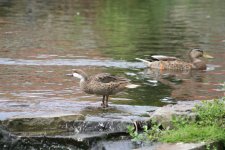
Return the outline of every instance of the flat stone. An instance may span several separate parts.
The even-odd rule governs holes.
[[[80,114],[76,114],[64,115],[60,114],[58,117],[57,115],[51,116],[35,116],[31,117],[31,116],[18,117],[13,117],[7,120],[2,121],[2,125],[6,126],[10,131],[19,132],[23,132],[38,131],[55,130],[60,129],[63,124],[67,122],[70,122],[76,120],[84,120],[84,116]]]
[[[57,112],[51,112],[49,113],[46,109],[46,113],[37,113],[27,112],[23,114],[9,116],[8,118],[1,121],[1,124],[8,128],[9,130],[18,134],[29,135],[41,134],[45,135],[52,134],[58,134],[58,132],[73,132],[77,133],[94,132],[127,132],[127,125],[133,125],[134,122],[138,122],[140,124],[145,124],[149,122],[149,118],[148,114],[153,111],[157,109],[157,107],[147,106],[140,106],[120,105],[116,105],[112,104],[107,108],[103,108],[100,106],[100,102],[96,103],[91,102],[89,103],[77,102],[73,104],[76,108],[69,112],[65,112],[61,111]]]
[[[126,134],[126,138],[128,138],[127,129],[127,125],[133,125],[134,122],[137,122],[145,124],[149,122],[149,118],[148,113],[153,111],[157,109],[157,107],[145,106],[114,105],[110,105],[110,107],[106,108],[100,107],[100,103],[95,104],[91,103],[90,104],[86,103],[85,105],[77,104],[79,108],[78,110],[76,107],[75,111],[69,113],[64,112],[42,113],[36,113],[32,114],[32,112],[28,113],[14,115],[10,114],[7,119],[2,120],[1,123],[3,125],[11,132],[8,133],[16,134],[16,146],[20,149],[31,149],[35,146],[41,148],[53,148],[59,147],[63,149],[86,149],[89,147],[94,147],[97,149],[100,147],[109,149],[113,144],[118,144],[118,146],[123,142],[119,141],[113,141],[115,140],[110,141],[109,137],[114,139],[122,134]],[[0,147],[1,150],[4,146],[11,147],[11,144],[4,141]],[[127,139],[127,147],[132,146],[132,142]],[[98,144],[99,139],[101,142]]]
[[[173,117],[178,116],[184,116],[190,119],[195,119],[195,113],[193,113],[193,108],[198,104],[200,104],[200,101],[181,101],[174,105],[167,105],[157,109],[157,110],[150,114],[150,120],[154,120],[162,124],[163,128],[171,128],[173,127],[171,121]]]

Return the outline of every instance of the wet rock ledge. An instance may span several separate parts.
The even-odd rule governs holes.
[[[119,105],[112,105],[108,108],[104,109],[99,107],[99,103],[88,105],[87,104],[81,109],[73,113],[52,113],[41,115],[27,115],[11,116],[6,119],[0,121],[0,149],[11,149],[15,150],[24,149],[67,149],[105,149],[109,150],[114,148],[116,146],[123,150],[130,149],[136,149],[140,148],[140,145],[134,145],[129,139],[126,132],[128,125],[134,125],[134,121],[138,126],[139,128],[144,125],[149,124],[151,119],[154,119],[162,123],[164,128],[172,126],[170,124],[171,117],[175,115],[188,116],[194,119],[194,115],[191,110],[200,101],[191,101],[189,102],[179,102],[175,105],[169,105],[162,107],[141,106]],[[162,144],[157,143],[141,148],[143,149],[152,149],[154,150],[172,147],[172,149],[178,149],[183,146],[179,144]],[[204,144],[192,144],[194,143],[182,145],[187,149],[204,149]]]
[[[5,119],[1,120],[0,125],[1,123],[0,130],[1,128],[0,137],[0,149],[17,149],[48,148],[73,149],[98,149],[104,146],[104,142],[113,141],[124,141],[125,143],[129,141],[126,131],[128,125],[133,125],[135,121],[139,127],[149,123],[149,114],[157,109],[157,107],[145,106],[114,105],[112,105],[108,108],[101,108],[99,103],[89,105],[88,106],[86,102],[86,106],[72,113],[48,113],[40,115],[35,114],[11,116]],[[79,103],[77,106],[81,106]]]

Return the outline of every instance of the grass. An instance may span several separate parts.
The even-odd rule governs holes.
[[[174,129],[165,131],[159,139],[160,141],[167,142],[186,142],[215,141],[223,141],[224,144],[225,142],[225,98],[220,98],[222,99],[218,99],[211,101],[205,101],[201,104],[196,106],[195,107],[193,111],[196,113],[197,117],[195,121],[185,121],[185,118],[176,119],[174,123],[175,128]]]
[[[187,143],[192,142],[198,142],[205,141],[203,142],[217,141],[221,141],[225,144],[225,96],[224,98],[218,99],[211,101],[205,101],[195,107],[193,110],[196,114],[196,120],[192,121],[191,121],[184,117],[175,117],[172,121],[174,128],[175,129],[169,130],[159,130],[159,124],[153,124],[152,128],[148,129],[147,127],[144,127],[144,131],[145,132],[132,134],[131,131],[132,133],[131,127],[129,131],[129,132],[135,141],[151,141],[155,140],[163,142],[171,142],[169,143],[183,142]]]
[[[173,130],[169,130],[165,131],[161,137],[160,136],[159,141],[164,142],[174,143],[177,142],[182,142],[186,143],[193,142],[198,142],[205,141],[203,142],[218,141],[224,141],[225,143],[225,129],[223,129],[220,127],[216,125],[210,126],[202,126],[194,124],[188,124],[181,128],[178,128]]]

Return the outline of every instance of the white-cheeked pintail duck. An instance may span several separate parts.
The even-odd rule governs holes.
[[[79,69],[75,69],[73,73],[73,76],[80,79],[80,84],[81,90],[85,92],[85,93],[92,94],[101,95],[103,96],[102,101],[102,106],[104,107],[108,107],[108,103],[109,95],[112,95],[122,91],[123,90],[127,88],[135,88],[139,85],[131,84],[128,79],[122,77],[114,76],[108,73],[102,73],[90,76],[89,76],[83,71]]]

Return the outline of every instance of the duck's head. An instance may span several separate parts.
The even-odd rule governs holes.
[[[87,79],[87,75],[83,70],[79,69],[74,69],[73,72],[73,76],[82,80],[83,80]]]
[[[201,58],[201,57],[208,58],[213,58],[211,55],[207,54],[202,50],[197,48],[193,49],[189,52],[191,53],[189,54],[192,59]]]

